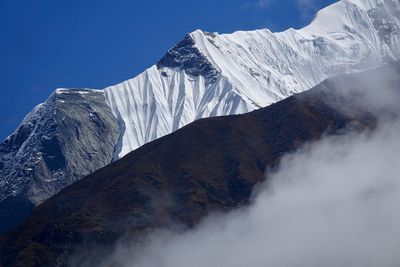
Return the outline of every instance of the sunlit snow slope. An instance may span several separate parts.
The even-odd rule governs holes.
[[[118,121],[121,135],[113,159],[118,159],[141,145],[167,134],[199,118],[213,116],[244,113],[276,102],[296,93],[309,89],[328,77],[344,72],[359,71],[378,66],[385,62],[400,58],[400,2],[396,0],[342,0],[320,11],[312,23],[303,29],[298,30],[290,29],[284,32],[274,33],[266,29],[251,31],[240,31],[230,34],[209,33],[198,30],[189,34],[171,50],[155,65],[146,70],[135,78],[105,89],[106,98]]]

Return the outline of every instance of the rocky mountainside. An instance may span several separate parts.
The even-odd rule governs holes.
[[[178,224],[192,227],[212,211],[226,211],[247,204],[254,186],[265,180],[265,169],[276,166],[283,155],[297,149],[309,141],[318,140],[323,136],[353,131],[373,130],[379,121],[375,115],[378,109],[361,99],[363,90],[368,87],[371,92],[384,89],[396,92],[395,97],[390,97],[391,106],[400,107],[400,64],[394,64],[383,68],[355,75],[345,75],[330,79],[310,90],[248,114],[201,119],[169,135],[158,139],[143,146],[117,161],[66,188],[36,208],[23,226],[3,237],[0,243],[0,262],[5,266],[65,266],[71,253],[83,252],[92,245],[101,246],[110,245],[119,238],[129,236],[135,240],[155,228]]]
[[[269,105],[294,94],[307,90],[327,78],[343,72],[359,72],[400,58],[400,2],[396,0],[342,0],[319,11],[311,25],[299,30],[290,29],[284,32],[274,33],[266,29],[251,31],[240,31],[229,34],[208,33],[200,30],[189,33],[156,64],[134,78],[102,90],[58,90],[43,104],[37,107],[11,136],[0,145],[0,204],[1,216],[0,231],[8,229],[22,221],[31,208],[73,182],[135,149],[149,142],[172,132],[197,119],[222,115],[240,114]],[[63,124],[63,115],[67,118],[68,124]],[[75,105],[80,112],[73,111]],[[71,146],[66,146],[64,142],[69,142]]]
[[[114,148],[118,139],[118,124],[105,101],[104,95],[101,91],[87,90],[65,90],[59,89],[43,104],[36,107],[24,120],[18,130],[3,142],[0,147],[0,232],[21,224],[33,207],[56,193],[61,189],[111,162]]]

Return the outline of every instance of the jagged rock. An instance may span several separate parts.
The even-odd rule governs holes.
[[[66,90],[58,89],[45,103],[38,106],[25,119],[17,131],[0,144],[0,211],[0,232],[21,224],[32,208],[53,195],[65,187],[111,162],[114,149],[119,136],[117,122],[105,100],[103,92],[92,90]]]

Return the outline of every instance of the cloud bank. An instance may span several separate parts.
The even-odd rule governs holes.
[[[131,248],[125,247],[118,249],[112,259],[107,261],[104,266],[113,261],[127,267],[202,267],[206,266],[231,267],[297,266],[302,267],[319,266],[332,267],[345,266],[384,267],[399,266],[400,260],[400,215],[398,208],[400,201],[400,165],[398,161],[400,153],[400,124],[383,126],[371,135],[354,135],[328,138],[297,153],[284,158],[279,171],[272,175],[272,183],[259,189],[253,206],[225,215],[215,215],[205,220],[197,229],[181,234],[166,232],[155,233],[150,237],[146,246],[141,248]]]
[[[374,73],[368,73],[358,77],[355,82],[345,76],[335,79],[338,99],[347,98],[347,104],[355,105],[379,115],[379,124],[373,132],[356,133],[352,132],[324,138],[320,141],[307,145],[295,153],[286,155],[277,170],[268,173],[268,182],[257,188],[254,193],[253,205],[225,214],[215,214],[207,218],[194,229],[185,232],[157,231],[150,235],[144,245],[137,246],[124,243],[118,246],[112,256],[103,261],[103,266],[142,267],[241,267],[245,266],[260,267],[270,266],[281,267],[398,267],[400,263],[400,214],[398,210],[400,203],[400,122],[398,118],[400,97],[398,88],[399,80],[399,69],[386,68]],[[332,105],[346,112],[346,108],[332,101]]]

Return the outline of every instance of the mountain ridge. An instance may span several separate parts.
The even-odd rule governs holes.
[[[199,30],[189,33],[156,64],[134,78],[120,84],[106,88],[107,94],[116,98],[119,90],[136,92],[142,94],[142,87],[148,86],[147,90],[154,90],[154,107],[161,114],[155,117],[143,115],[138,118],[128,110],[120,111],[111,104],[115,114],[121,114],[125,124],[131,123],[140,128],[134,135],[135,129],[125,131],[120,141],[126,148],[121,150],[117,158],[151,140],[176,130],[176,125],[180,127],[198,118],[213,116],[244,113],[273,103],[291,95],[311,88],[326,78],[345,72],[360,71],[376,67],[390,60],[394,61],[400,58],[399,19],[399,1],[385,0],[342,0],[319,11],[312,23],[300,30],[291,29],[281,32],[274,33],[266,29],[250,31],[239,31],[228,34],[209,33]],[[216,96],[225,96],[213,102],[205,94],[201,100],[192,97],[197,93],[200,98],[205,91],[211,93],[217,91]],[[177,103],[169,102],[171,97],[165,90],[178,90]],[[211,72],[205,74],[193,67],[195,61]],[[186,105],[182,112],[175,112],[175,106]],[[152,119],[161,124],[157,130],[153,128]],[[144,116],[148,120],[143,123],[138,121]],[[146,77],[147,83],[142,82],[142,75]],[[124,106],[123,101],[117,106]],[[386,28],[387,33],[380,30]],[[168,58],[170,65],[166,64]]]

